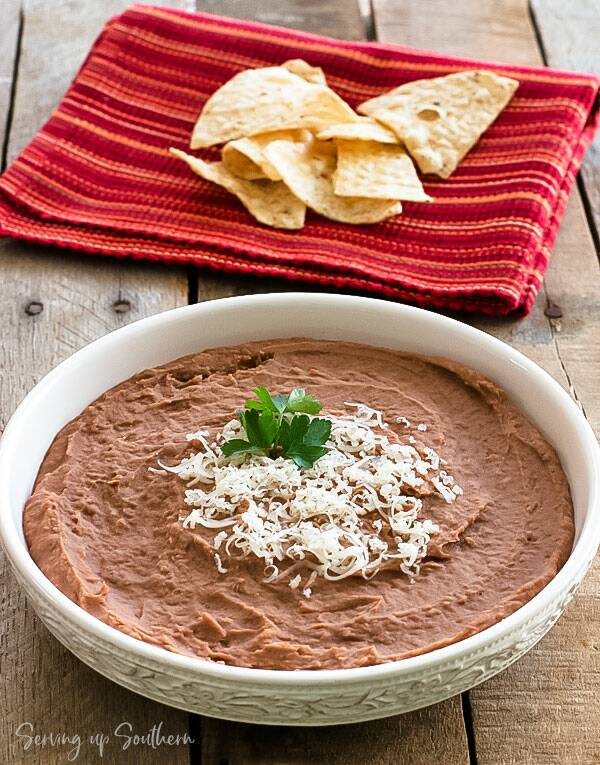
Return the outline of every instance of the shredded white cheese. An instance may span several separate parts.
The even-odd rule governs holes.
[[[290,580],[289,585],[290,589],[294,589],[298,588],[301,583],[302,578],[300,574],[297,574],[294,578]]]
[[[215,553],[214,558],[218,572],[224,574],[222,573],[227,573],[227,569],[223,566],[220,555],[217,553]]]
[[[432,534],[439,530],[434,522],[419,517],[423,507],[422,497],[432,490],[450,504],[463,492],[446,471],[438,469],[445,462],[429,446],[419,451],[411,444],[402,444],[396,436],[388,437],[389,429],[382,412],[360,403],[346,402],[350,411],[342,416],[327,416],[332,423],[330,440],[326,444],[330,451],[309,469],[301,471],[290,459],[244,454],[224,458],[220,444],[241,434],[238,420],[229,421],[215,439],[209,442],[210,432],[203,430],[187,435],[188,440],[198,443],[202,449],[172,468],[160,463],[160,470],[172,472],[188,483],[184,500],[191,510],[182,520],[184,527],[202,527],[218,530],[213,540],[215,563],[220,574],[228,572],[222,559],[255,556],[265,562],[265,582],[287,579],[289,587],[309,598],[317,577],[332,581],[355,575],[371,579],[385,561],[396,559],[402,572],[412,577],[417,574]],[[408,423],[403,417],[396,421]]]

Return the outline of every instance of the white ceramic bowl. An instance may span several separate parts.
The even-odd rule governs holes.
[[[6,429],[0,447],[0,536],[16,575],[40,618],[55,636],[84,662],[118,683],[158,701],[198,713],[254,723],[320,725],[354,722],[397,714],[435,703],[472,687],[502,670],[529,650],[556,622],[590,565],[600,540],[600,461],[598,444],[585,418],[566,392],[544,371],[505,343],[458,322],[420,309],[366,298],[304,293],[291,293],[230,298],[168,311],[120,329],[83,348],[47,375],[22,402]],[[560,573],[528,603],[501,622],[469,638],[427,654],[379,666],[352,669],[291,672],[237,668],[177,655],[127,636],[101,622],[70,601],[40,571],[29,556],[22,529],[22,512],[45,452],[59,430],[102,392],[138,371],[205,348],[283,336],[299,336],[346,340],[434,355],[443,355],[476,368],[499,383],[544,433],[557,450],[570,483],[575,510],[576,536],[572,553]]]

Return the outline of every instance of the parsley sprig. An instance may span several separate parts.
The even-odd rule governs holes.
[[[260,386],[253,391],[258,399],[247,399],[244,411],[240,410],[237,415],[248,439],[230,439],[221,446],[225,456],[242,453],[253,453],[264,454],[274,459],[281,456],[290,459],[301,468],[309,468],[321,457],[329,451],[324,445],[329,438],[331,430],[331,422],[327,419],[308,416],[318,414],[322,408],[320,402],[301,388],[294,388],[289,395],[271,395],[265,386]]]

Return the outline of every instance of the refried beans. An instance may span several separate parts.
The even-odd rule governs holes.
[[[344,342],[303,339],[280,339],[205,351],[139,373],[103,394],[60,432],[48,450],[24,514],[24,531],[33,559],[49,579],[76,604],[122,632],[174,652],[238,666],[292,670],[360,667],[417,655],[460,640],[497,622],[531,599],[558,572],[570,553],[574,535],[573,513],[568,484],[554,449],[498,386],[480,374],[455,363]],[[221,429],[259,384],[279,394],[301,385],[322,402],[323,413],[343,410],[345,401],[361,401],[382,411],[398,439],[431,447],[440,453],[465,493],[450,505],[437,495],[428,497],[422,514],[440,526],[413,581],[389,561],[371,581],[355,575],[339,581],[319,581],[309,599],[283,581],[264,583],[264,561],[253,557],[228,561],[227,573],[219,573],[214,563],[213,530],[183,528],[185,483],[176,476],[148,472],[159,460],[172,465],[195,451],[185,436],[202,428]],[[396,421],[404,416],[411,427]]]

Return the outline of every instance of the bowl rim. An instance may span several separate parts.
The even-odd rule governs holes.
[[[138,320],[105,335],[84,346],[52,369],[36,384],[19,405],[10,419],[0,440],[0,538],[12,566],[43,600],[76,624],[79,629],[99,640],[113,644],[125,653],[198,676],[202,675],[223,681],[296,688],[303,686],[349,684],[394,678],[417,671],[439,669],[500,642],[515,629],[528,623],[539,613],[552,606],[557,598],[579,579],[582,570],[594,556],[600,541],[600,511],[593,512],[600,506],[600,448],[589,422],[573,399],[552,376],[523,354],[497,338],[458,320],[417,307],[360,296],[307,292],[280,292],[227,297],[171,309]],[[150,331],[162,324],[221,309],[225,305],[234,310],[252,304],[283,308],[293,303],[300,304],[308,300],[332,306],[370,307],[406,319],[417,316],[426,318],[454,336],[472,339],[484,344],[495,354],[511,360],[536,377],[536,384],[548,387],[575,425],[583,452],[588,458],[585,467],[589,488],[588,506],[581,530],[567,561],[554,578],[534,597],[504,619],[466,638],[423,654],[381,664],[352,668],[305,670],[286,670],[240,667],[216,663],[206,659],[179,654],[130,636],[96,618],[68,598],[45,576],[32,559],[25,542],[20,539],[16,523],[9,509],[11,504],[8,488],[10,477],[8,456],[12,448],[12,442],[29,410],[35,408],[49,386],[100,350]],[[280,336],[294,336],[285,332]]]

